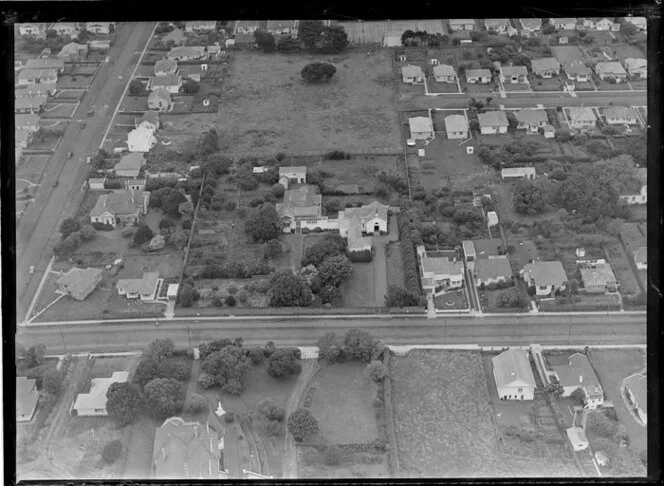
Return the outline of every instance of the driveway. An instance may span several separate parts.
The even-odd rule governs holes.
[[[391,215],[388,225],[388,234],[383,236],[372,236],[375,253],[373,260],[374,272],[374,278],[375,306],[381,306],[384,304],[387,291],[387,268],[386,245],[393,241],[398,241],[398,225],[396,215]]]

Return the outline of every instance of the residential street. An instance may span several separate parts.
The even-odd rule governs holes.
[[[16,234],[17,268],[17,319],[22,320],[51,257],[50,247],[59,239],[58,227],[62,219],[73,214],[78,207],[81,190],[87,175],[88,167],[85,162],[87,156],[97,152],[103,134],[111,120],[113,112],[128,81],[128,76],[139,59],[139,55],[155,25],[151,23],[123,23],[119,25],[115,44],[108,53],[109,61],[102,63],[91,85],[73,116],[56,151],[51,157],[38,191],[36,200],[31,203],[17,226]],[[82,131],[77,120],[85,120],[87,125]],[[89,119],[86,114],[94,106],[95,115]],[[29,275],[29,268],[34,264],[36,272]],[[68,151],[73,151],[73,158],[67,159]],[[53,186],[58,181],[58,187]]]
[[[643,315],[556,316],[533,316],[519,317],[460,317],[427,319],[423,316],[408,318],[386,316],[374,319],[323,319],[227,320],[221,321],[211,320],[189,321],[177,320],[162,321],[155,327],[155,320],[133,323],[76,324],[59,326],[18,328],[17,341],[25,346],[40,343],[45,344],[49,353],[75,352],[124,351],[140,350],[155,339],[169,337],[180,347],[194,346],[202,342],[225,337],[243,337],[246,345],[260,345],[271,339],[278,345],[312,345],[328,331],[340,335],[350,328],[363,328],[387,344],[444,344],[527,345],[535,343],[543,345],[557,345],[646,344],[646,321]]]

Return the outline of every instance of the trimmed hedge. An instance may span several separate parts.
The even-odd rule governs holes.
[[[367,250],[351,252],[347,250],[346,255],[351,262],[372,262],[374,254],[371,250]]]
[[[421,240],[419,229],[414,224],[411,218],[405,213],[398,214],[399,234],[401,242],[402,256],[404,264],[404,282],[406,290],[416,295],[422,295],[420,280],[420,276],[416,251],[416,241],[413,240],[413,237]]]

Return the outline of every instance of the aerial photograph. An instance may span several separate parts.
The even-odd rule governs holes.
[[[16,480],[274,479],[353,478],[644,478],[648,475],[646,338],[647,278],[647,20],[633,17],[377,20],[237,20],[15,23],[14,28],[16,259]]]

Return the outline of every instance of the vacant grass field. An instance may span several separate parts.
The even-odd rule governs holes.
[[[50,155],[28,155],[22,157],[22,161],[16,168],[16,177],[17,181],[20,179],[24,179],[34,183],[39,183],[43,177],[44,172],[50,159]]]
[[[386,454],[358,453],[348,451],[342,455],[338,465],[326,465],[325,460],[325,453],[318,452],[314,447],[297,447],[298,478],[333,478],[342,480],[350,478],[389,478],[389,474]]]
[[[375,274],[374,261],[370,262],[362,262],[352,263],[353,274],[350,279],[343,283],[341,287],[343,294],[342,303],[343,307],[373,307],[383,305],[383,302],[376,302],[375,293]]]
[[[551,47],[553,54],[561,65],[566,62],[570,62],[574,60],[584,61],[586,60],[584,56],[582,51],[576,46],[555,46]]]
[[[221,147],[234,153],[266,153],[283,151],[330,150],[360,151],[377,148],[398,147],[399,131],[397,116],[392,104],[394,92],[381,81],[381,76],[392,75],[387,51],[377,51],[367,57],[365,50],[354,50],[340,56],[332,57],[297,55],[265,54],[258,52],[242,52],[237,55],[230,70],[221,107],[222,116],[217,124],[221,137]],[[335,65],[338,71],[329,83],[318,85],[305,84],[299,73],[305,65],[315,61],[328,61]]]
[[[633,257],[627,254],[618,240],[606,246],[609,255],[612,268],[619,282],[621,294],[634,294],[640,292],[641,288],[632,268],[630,261]]]
[[[288,164],[293,166],[306,165],[308,172],[323,171],[332,175],[324,179],[326,186],[335,188],[343,184],[357,184],[359,193],[371,192],[376,182],[376,176],[383,171],[391,175],[397,175],[397,161],[395,156],[355,156],[347,160],[326,160],[321,157],[293,157]]]
[[[59,75],[57,80],[56,87],[57,89],[66,88],[88,88],[92,82],[93,76]]]
[[[235,287],[238,292],[234,294],[236,298],[236,307],[268,307],[269,301],[267,295],[256,292],[249,292],[245,290],[246,285],[250,282],[256,281],[258,279],[198,279],[196,282],[196,287],[200,294],[201,298],[193,306],[197,308],[204,307],[210,307],[212,305],[212,299],[215,294],[221,294],[225,297],[230,294],[229,289]],[[237,298],[240,291],[246,292],[248,297],[246,303],[241,303]]]
[[[174,150],[180,149],[193,139],[197,141],[199,134],[213,126],[217,115],[208,113],[197,113],[195,114],[169,114],[161,118],[163,128],[159,131],[160,139],[173,143],[168,148]]]
[[[122,101],[119,112],[144,112],[149,109],[147,96],[125,96]]]
[[[405,286],[404,275],[404,266],[401,247],[401,243],[397,241],[391,243],[386,246],[387,272],[387,286],[394,285],[400,287]]]
[[[529,79],[531,87],[535,91],[562,91],[563,84],[561,79],[557,76],[548,79],[532,76]]]

